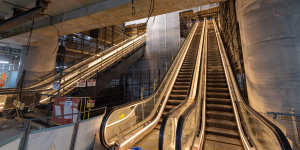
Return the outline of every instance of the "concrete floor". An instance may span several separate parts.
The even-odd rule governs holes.
[[[133,146],[135,147],[139,147],[143,150],[158,150],[159,142],[158,144],[159,134],[159,130],[155,129],[153,129],[151,133],[146,136],[140,141]]]
[[[18,120],[8,120],[4,118],[1,118],[0,121],[0,145],[3,144],[4,144],[12,138],[18,135],[23,131],[24,131],[23,122],[24,121]]]

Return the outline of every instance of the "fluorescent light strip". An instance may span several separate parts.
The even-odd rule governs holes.
[[[8,64],[10,62],[6,61],[1,61],[0,59],[0,64]]]

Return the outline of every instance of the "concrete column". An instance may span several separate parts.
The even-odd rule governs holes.
[[[23,66],[23,70],[26,70],[26,74],[24,80],[24,87],[31,85],[34,81],[39,80],[44,76],[54,71],[55,68],[56,58],[58,47],[58,33],[57,31],[54,27],[49,29],[52,29],[46,33],[42,34],[35,33],[35,30],[32,34],[32,39],[36,39],[30,43],[31,46],[29,50],[25,55],[23,61],[24,59]]]
[[[152,17],[150,18],[147,24],[147,32],[146,30],[147,38],[146,51],[145,56],[146,60],[146,64],[148,64],[153,78],[156,79],[158,78],[158,75],[157,71],[160,70],[161,75],[160,77],[163,77],[163,75],[167,70],[165,69],[171,65],[172,61],[172,57],[175,58],[177,54],[180,47],[180,31],[179,12],[174,12]]]
[[[300,112],[300,8],[300,0],[236,0],[236,6],[237,14],[239,23],[243,50],[243,55],[245,63],[245,67],[250,105],[259,112],[280,112],[289,113],[290,108],[295,108],[295,112],[299,114]]]

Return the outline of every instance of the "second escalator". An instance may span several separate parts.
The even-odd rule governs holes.
[[[186,54],[183,62],[177,77],[173,86],[162,115],[162,116],[159,121],[154,130],[143,139],[139,142],[134,145],[137,147],[142,147],[142,149],[158,149],[158,137],[160,128],[163,118],[185,101],[189,95],[192,81],[194,72],[195,64],[197,56],[197,52],[199,48],[200,39],[201,37],[202,25],[198,25],[195,35],[192,40],[189,48]]]

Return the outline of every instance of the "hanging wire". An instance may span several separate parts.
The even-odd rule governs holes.
[[[132,16],[135,16],[136,12],[134,4],[134,0],[131,0],[132,12]]]
[[[148,23],[148,22],[150,18],[152,15],[154,8],[154,4],[155,4],[154,0],[150,0],[150,7],[148,13],[148,17],[146,23],[147,25]]]
[[[34,26],[35,20],[34,19],[34,15],[32,18],[32,23],[30,29],[29,35],[26,47],[26,56],[27,56],[30,49],[31,43],[32,34]]]

